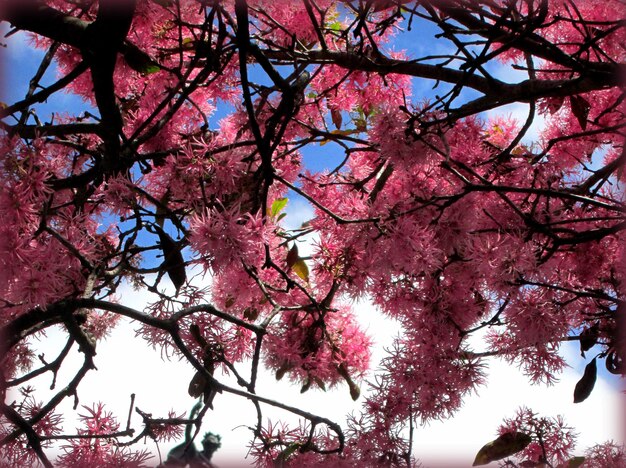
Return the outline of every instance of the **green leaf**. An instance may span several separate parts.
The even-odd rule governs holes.
[[[567,462],[567,468],[579,468],[585,461],[585,457],[581,456],[577,456],[572,458]]]
[[[327,27],[333,31],[337,32],[342,30],[342,23],[338,21],[336,21],[332,23]]]
[[[138,49],[131,48],[124,52],[124,57],[129,67],[138,72],[145,75],[157,72],[162,68],[146,53]]]
[[[274,200],[271,206],[270,211],[270,216],[274,218],[275,217],[287,206],[288,202],[288,198],[279,198],[275,200]]]
[[[329,131],[330,134],[337,135],[348,136],[357,133],[359,133],[359,130],[353,129],[347,129],[345,130],[337,129],[330,132]],[[320,142],[320,146],[323,146],[333,140],[327,138]]]
[[[161,69],[158,65],[154,64],[149,64],[142,69],[141,72],[145,75],[153,74],[160,71]]]
[[[478,452],[474,461],[473,466],[484,465],[510,456],[521,451],[529,445],[532,440],[530,435],[520,432],[508,432],[501,435],[496,439],[483,446]]]
[[[330,132],[332,134],[337,135],[348,136],[358,132],[358,131],[354,129],[350,129],[344,130],[337,129]]]
[[[190,37],[189,37],[182,39],[181,45],[184,50],[192,50],[195,46],[195,42],[194,38]]]
[[[292,443],[285,448],[277,457],[274,461],[274,466],[279,467],[284,466],[284,462],[300,448],[300,444],[296,443]]]
[[[365,118],[357,118],[353,120],[357,131],[361,132],[367,130],[367,122]]]
[[[307,265],[303,259],[299,258],[298,258],[291,268],[301,279],[308,283],[309,279],[309,270]]]
[[[575,387],[574,394],[574,403],[579,403],[587,399],[590,395],[595,385],[597,374],[597,370],[596,357],[585,367],[584,373],[582,377],[577,383]]]

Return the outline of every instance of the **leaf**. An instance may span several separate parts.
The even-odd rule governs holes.
[[[130,68],[144,75],[155,73],[161,70],[161,67],[146,53],[138,49],[127,49],[124,54],[124,58]]]
[[[274,200],[271,206],[270,211],[270,216],[273,218],[277,216],[286,206],[288,203],[288,198],[279,198],[275,200]]]
[[[338,21],[336,21],[327,26],[333,31],[337,31],[335,32],[341,31],[342,27],[342,23]]]
[[[307,265],[303,259],[299,258],[298,258],[291,268],[300,278],[306,282],[310,281],[309,280],[309,270]]]
[[[248,320],[253,322],[254,321],[258,318],[259,314],[259,310],[257,308],[253,307],[249,307],[244,310],[243,314],[244,318]]]
[[[585,367],[584,373],[582,377],[577,383],[575,387],[574,394],[574,403],[579,403],[583,401],[588,398],[592,391],[596,382],[597,370],[596,357]]]
[[[155,3],[163,7],[169,7],[173,5],[174,4],[174,0],[151,0]]]
[[[177,292],[186,280],[186,275],[184,259],[177,243],[173,241],[171,237],[166,233],[157,225],[153,225],[156,232],[159,237],[160,245],[164,255],[164,260],[161,266],[168,275],[175,287]]]
[[[340,111],[336,109],[331,109],[331,118],[333,123],[337,129],[340,129],[342,125],[342,116],[341,111]]]
[[[562,106],[564,102],[564,97],[549,97],[551,98],[546,98],[546,105],[547,111],[551,114],[553,114],[557,112]]]
[[[580,96],[571,96],[570,98],[571,108],[572,112],[577,119],[582,130],[585,130],[587,125],[587,119],[589,112],[591,106],[587,100]]]
[[[277,457],[274,461],[274,467],[280,467],[284,466],[284,462],[294,453],[299,449],[300,445],[297,443],[292,443],[283,450]]]
[[[351,129],[345,130],[338,129],[330,131],[330,134],[337,135],[348,136],[357,133],[359,133],[359,131],[355,129]],[[323,146],[334,140],[327,138],[320,142],[320,146]]]
[[[183,50],[192,50],[196,47],[196,43],[195,39],[191,37],[186,37],[188,38],[184,38],[181,42],[181,46]]]
[[[367,130],[367,121],[363,118],[358,118],[353,120],[357,131],[362,132]]]
[[[484,465],[513,455],[519,452],[528,446],[532,440],[531,436],[525,433],[513,431],[502,434],[496,439],[483,446],[478,452],[474,461],[473,466]]]
[[[292,268],[294,264],[298,261],[299,257],[297,244],[294,243],[294,244],[287,254],[286,263],[288,268]]]
[[[520,463],[517,465],[521,468],[528,468],[545,467],[545,463],[541,461],[527,460],[525,460]]]
[[[159,66],[155,64],[152,64],[145,67],[142,72],[145,75],[147,75],[155,73],[161,70],[160,66]]]
[[[330,132],[332,134],[337,135],[348,136],[358,132],[354,129],[350,129],[342,130],[338,129]]]
[[[583,456],[577,456],[568,460],[566,467],[569,468],[579,468],[585,461],[585,457]]]

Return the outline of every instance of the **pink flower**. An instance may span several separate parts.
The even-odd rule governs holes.
[[[315,318],[317,314],[305,312],[288,312],[283,314],[279,323],[273,327],[265,342],[265,360],[268,366],[277,372],[277,378],[288,372],[291,380],[298,381],[306,386],[323,386],[328,383],[331,388],[346,378],[345,373],[355,380],[361,379],[369,366],[371,340],[355,322],[350,307],[341,306],[336,310],[332,310],[326,313],[323,318]]]
[[[206,211],[201,215],[194,216],[190,222],[190,242],[193,248],[202,255],[204,264],[215,272],[220,272],[233,262],[243,262],[247,264],[254,264],[262,259],[263,254],[261,241],[266,237],[260,216],[241,213],[239,206],[234,206],[230,209],[222,208],[214,208]]]
[[[153,456],[144,451],[133,451],[127,447],[119,447],[113,442],[114,438],[82,438],[78,439],[70,439],[69,444],[62,446],[63,453],[58,459],[59,465],[64,467],[83,468],[96,466],[111,467],[121,466],[138,468],[147,466],[144,462]],[[77,430],[80,435],[103,435],[114,434],[119,428],[119,424],[110,412],[105,411],[102,402],[91,407],[83,406],[86,413],[79,415],[83,428]]]

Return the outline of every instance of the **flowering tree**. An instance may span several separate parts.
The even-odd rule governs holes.
[[[190,0],[26,0],[4,4],[0,19],[31,35],[34,46],[47,51],[23,99],[3,105],[0,139],[0,332],[2,391],[0,445],[5,466],[52,465],[47,449],[62,441],[64,454],[53,463],[65,466],[144,466],[147,455],[131,448],[144,435],[159,440],[178,437],[189,420],[173,413],[158,419],[142,412],[143,428],[122,427],[103,405],[85,406],[78,435],[63,427],[57,405],[75,395],[86,373],[96,371],[98,343],[123,316],[136,322],[146,343],[182,358],[197,370],[188,391],[204,403],[192,422],[199,422],[224,391],[252,401],[259,420],[251,435],[253,455],[259,464],[354,466],[414,464],[410,439],[416,422],[451,416],[483,380],[485,360],[498,355],[520,366],[532,381],[550,383],[565,364],[558,352],[560,342],[577,339],[589,362],[573,398],[582,402],[592,391],[598,365],[621,374],[623,351],[618,330],[623,311],[619,292],[624,280],[623,238],[624,91],[619,87],[626,53],[621,1],[561,0],[480,1],[452,0],[299,0],[294,2]],[[359,326],[350,299],[368,297],[402,328],[373,382],[359,414],[344,421],[332,421],[256,393],[258,370],[262,365],[306,389],[345,386],[355,400],[370,362],[370,339]],[[574,439],[562,421],[545,419],[525,409],[501,428],[501,437],[477,456],[477,464],[517,454],[510,466],[569,463]],[[72,347],[82,352],[82,366],[48,401],[38,401],[25,385],[47,371],[56,376]],[[70,115],[62,109],[48,122],[40,122],[31,107],[64,90],[83,97],[87,111]],[[295,231],[284,226],[286,197],[303,196],[315,209],[315,217]],[[31,346],[52,327],[60,327],[68,340],[55,360],[36,359]],[[393,45],[425,25],[439,29],[438,39],[420,55],[395,50]],[[623,466],[624,450],[605,444],[589,450],[588,466]],[[159,297],[144,310],[136,310],[115,292],[127,282]],[[332,170],[317,171],[303,165],[303,153],[319,147],[342,158]],[[263,409],[268,405],[299,415],[304,423],[296,428],[263,425]],[[514,102],[527,104],[528,116],[520,122],[493,111]],[[309,233],[317,238],[311,257],[302,257],[296,246]],[[42,75],[53,62],[59,73],[53,85],[39,86]],[[190,278],[199,268],[212,274],[209,288]],[[538,118],[544,122],[534,143],[525,138]],[[230,109],[215,127],[208,121],[217,108]],[[472,348],[467,340],[479,334],[482,348]],[[507,80],[497,70],[518,70]],[[218,369],[232,380],[216,379]]]

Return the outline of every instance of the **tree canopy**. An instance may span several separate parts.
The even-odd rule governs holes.
[[[480,389],[487,360],[499,356],[520,367],[532,382],[552,383],[566,364],[558,349],[563,341],[577,341],[588,366],[569,398],[581,403],[591,394],[599,367],[622,375],[624,348],[619,330],[624,318],[624,90],[626,21],[621,0],[343,0],[233,0],[21,0],[4,3],[0,16],[11,32],[24,31],[45,54],[24,97],[0,107],[0,354],[1,364],[0,457],[2,466],[155,466],[133,443],[147,436],[159,441],[180,437],[190,421],[198,424],[226,392],[252,402],[258,422],[250,434],[252,458],[261,466],[416,466],[411,439],[416,423],[454,416],[468,394]],[[83,377],[98,367],[97,345],[123,317],[134,321],[140,340],[196,369],[188,393],[203,404],[187,419],[185,401],[175,414],[154,416],[140,411],[142,426],[124,428],[102,403],[82,408],[83,429],[75,433],[63,425],[60,402],[77,397]],[[625,466],[624,448],[612,443],[601,444],[574,458],[575,436],[565,423],[522,408],[476,456],[475,465],[508,458],[509,466]],[[302,393],[339,386],[363,402],[361,413],[333,421],[256,392],[261,367],[301,387]],[[378,363],[370,362],[371,339],[359,323],[353,300],[367,298],[401,328],[374,378],[363,379]],[[37,400],[38,376],[57,375],[74,348],[82,354],[76,372],[46,401]],[[57,93],[74,93],[85,101],[81,111],[60,108],[42,121],[36,107]],[[33,344],[52,329],[61,330],[66,340],[53,360],[36,355]],[[314,216],[299,227],[288,226],[284,209],[295,197],[313,206]],[[302,417],[299,428],[265,424],[262,413],[269,404]],[[156,296],[147,308],[139,310],[118,290],[126,284]],[[208,450],[169,453],[180,462],[209,466]],[[505,113],[512,104],[527,112],[520,121]],[[301,253],[304,239],[314,239],[310,255]],[[47,69],[57,70],[54,81],[42,85]],[[53,460],[49,451],[61,444],[64,454]],[[213,451],[220,441],[214,436],[204,439]]]

